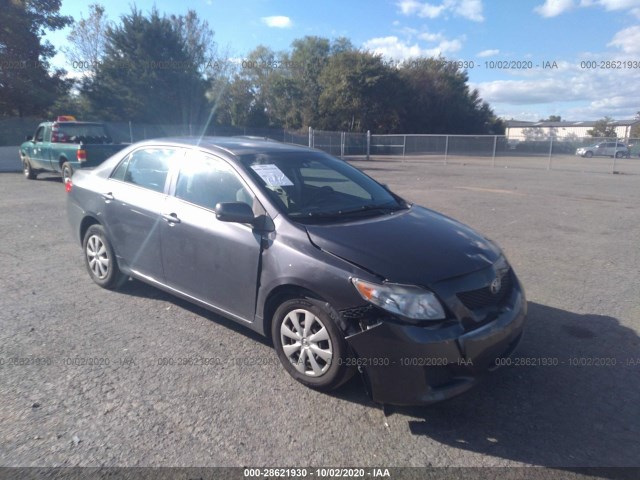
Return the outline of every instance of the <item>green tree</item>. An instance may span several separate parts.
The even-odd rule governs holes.
[[[130,14],[122,16],[120,24],[108,30],[104,56],[93,77],[85,80],[82,90],[89,100],[93,111],[99,112],[103,118],[158,123],[196,124],[205,120],[209,114],[208,102],[205,96],[206,84],[199,71],[199,65],[194,62],[194,51],[190,52],[182,32],[171,19],[160,15],[155,8],[147,17],[133,7]]]
[[[546,119],[541,119],[538,121],[543,122],[561,122],[561,116],[557,115],[551,115]]]
[[[72,23],[72,19],[59,13],[61,0],[0,0],[0,114],[21,116],[30,115],[41,115],[55,100],[69,89],[69,82],[64,80],[64,70],[50,70],[49,60],[56,54],[55,48],[48,41],[43,41],[43,37],[46,32],[60,29]]]
[[[175,29],[179,34],[185,44],[186,51],[191,60],[198,68],[202,73],[214,74],[216,70],[206,67],[217,62],[218,58],[217,49],[217,45],[214,39],[214,33],[206,20],[200,19],[194,10],[189,10],[186,15],[172,16],[170,17]]]
[[[399,125],[399,118],[396,110],[397,102],[394,93],[399,83],[396,74],[384,64],[380,56],[355,50],[348,50],[332,55],[319,78],[318,84],[320,88],[318,127],[326,129],[364,132],[368,130],[394,132]]]
[[[319,113],[319,103],[322,90],[320,83],[320,77],[329,60],[331,51],[331,45],[329,39],[313,36],[307,36],[292,42],[292,50],[290,55],[284,60],[288,60],[292,70],[292,77],[300,95],[296,106],[302,119],[303,125],[317,125],[320,120]]]
[[[489,105],[481,99],[477,90],[471,90],[468,85],[468,75],[454,63],[446,61],[442,58],[419,58],[401,65],[399,70],[400,78],[404,81],[403,116],[402,128],[405,132],[418,133],[446,133],[469,134],[497,133],[505,127],[495,116]]]
[[[607,116],[602,119],[598,120],[595,124],[593,128],[587,131],[587,134],[592,137],[609,138],[613,138],[617,137],[615,126],[611,124],[615,121],[611,118]]]
[[[61,48],[67,58],[70,68],[81,72],[83,76],[94,75],[98,65],[102,60],[105,50],[107,39],[107,33],[112,24],[107,18],[105,7],[97,3],[89,5],[89,14],[86,19],[81,15],[79,20],[75,23],[71,31],[67,36],[68,46]]]

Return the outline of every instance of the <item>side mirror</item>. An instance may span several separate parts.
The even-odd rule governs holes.
[[[251,206],[243,202],[222,202],[217,204],[215,210],[217,219],[224,222],[241,223],[254,225],[255,219]]]
[[[33,139],[32,135],[26,135],[25,137],[25,141],[32,141],[32,137]]]

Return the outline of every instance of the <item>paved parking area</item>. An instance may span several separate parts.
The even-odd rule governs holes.
[[[133,280],[117,293],[94,286],[84,268],[80,248],[72,238],[66,221],[64,187],[54,175],[30,182],[17,173],[0,173],[0,466],[313,466],[501,466],[540,465],[554,467],[554,474],[582,466],[638,466],[640,457],[640,213],[640,176],[426,164],[418,162],[357,161],[356,165],[406,198],[462,220],[500,243],[524,283],[530,304],[528,326],[514,365],[496,371],[480,386],[458,398],[426,408],[381,408],[369,401],[357,379],[330,396],[302,387],[286,375],[268,343],[242,327]],[[553,365],[530,365],[543,358]]]

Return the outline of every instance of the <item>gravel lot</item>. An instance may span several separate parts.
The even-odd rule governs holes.
[[[506,466],[535,465],[553,467],[549,475],[584,466],[639,466],[640,454],[640,176],[451,165],[446,166],[417,162],[355,161],[358,166],[406,198],[460,219],[500,243],[527,289],[530,312],[526,334],[513,360],[546,358],[557,366],[512,365],[496,371],[479,387],[455,399],[426,408],[382,408],[370,402],[357,378],[332,396],[304,388],[286,375],[268,342],[236,324],[133,280],[117,293],[94,286],[84,268],[80,247],[72,238],[66,219],[64,189],[57,177],[44,175],[37,181],[27,181],[18,173],[0,173],[0,305],[0,466]]]

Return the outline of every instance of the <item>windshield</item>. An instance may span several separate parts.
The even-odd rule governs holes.
[[[357,169],[338,159],[319,152],[287,152],[281,153],[244,155],[240,159],[248,171],[263,187],[266,192],[285,214],[291,218],[302,221],[313,219],[342,219],[353,216],[385,214],[395,210],[406,208],[406,204],[392,194],[382,186]]]

